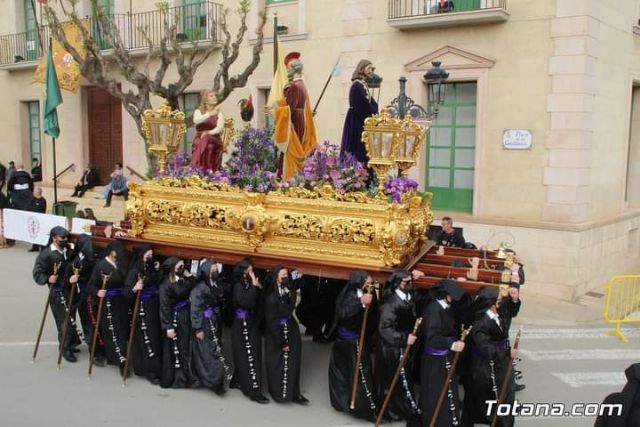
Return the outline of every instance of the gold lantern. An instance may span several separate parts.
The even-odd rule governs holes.
[[[400,120],[392,117],[387,108],[383,108],[381,113],[365,119],[362,137],[362,141],[365,145],[369,159],[368,166],[375,170],[378,182],[378,195],[383,196],[385,178],[389,170],[395,166],[395,160],[399,146],[399,136]]]
[[[410,114],[407,114],[400,124],[399,143],[397,155],[395,159],[399,172],[399,176],[406,177],[408,176],[408,170],[416,164],[417,157],[422,144],[424,132],[425,131],[424,127],[412,120]]]
[[[185,115],[183,112],[176,110],[174,112],[166,101],[162,106],[155,110],[148,109],[143,112],[142,125],[145,136],[147,140],[148,151],[156,156],[158,161],[160,175],[165,175],[167,160],[169,156],[176,153],[186,132]]]

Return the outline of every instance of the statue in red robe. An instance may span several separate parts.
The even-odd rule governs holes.
[[[191,165],[203,171],[216,171],[220,169],[224,148],[222,138],[222,133],[224,129],[224,117],[217,107],[217,98],[215,92],[208,90],[204,90],[201,96],[201,103],[198,109],[195,110],[193,118],[196,126],[196,135],[192,144],[192,154]]]

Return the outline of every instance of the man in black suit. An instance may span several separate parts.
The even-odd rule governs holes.
[[[76,185],[73,193],[70,197],[82,197],[86,191],[96,186],[98,181],[97,177],[97,173],[95,169],[89,164],[83,173],[83,174],[80,180]]]

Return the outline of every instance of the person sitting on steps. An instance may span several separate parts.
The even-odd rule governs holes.
[[[126,178],[122,174],[120,171],[116,171],[113,175],[111,182],[109,185],[109,189],[104,207],[110,207],[111,201],[113,195],[119,195],[123,196],[124,200],[128,200],[128,190]]]

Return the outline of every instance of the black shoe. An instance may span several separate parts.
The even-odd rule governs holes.
[[[240,389],[240,384],[236,381],[231,381],[229,385],[229,389]]]
[[[221,396],[225,395],[226,394],[226,390],[224,386],[224,383],[221,383],[220,385],[213,390],[216,395]]]
[[[294,402],[303,406],[305,406],[309,405],[310,401],[301,394],[300,394],[292,400]]]
[[[515,391],[518,392],[524,390],[526,387],[526,385],[524,384],[515,384]]]
[[[257,394],[257,395],[252,396],[251,395],[250,400],[256,402],[260,404],[266,404],[270,403],[270,400],[268,398],[261,394]]]
[[[35,248],[33,247],[29,249],[28,252],[39,252],[39,248]]]
[[[77,362],[77,359],[73,352],[69,350],[65,350],[63,353],[63,356],[65,360],[71,363],[73,363]]]
[[[94,359],[94,366],[99,367],[104,367],[106,364],[106,358],[103,356],[96,356]]]
[[[74,353],[80,353],[81,351],[81,350],[77,348],[73,348],[70,350]]]

